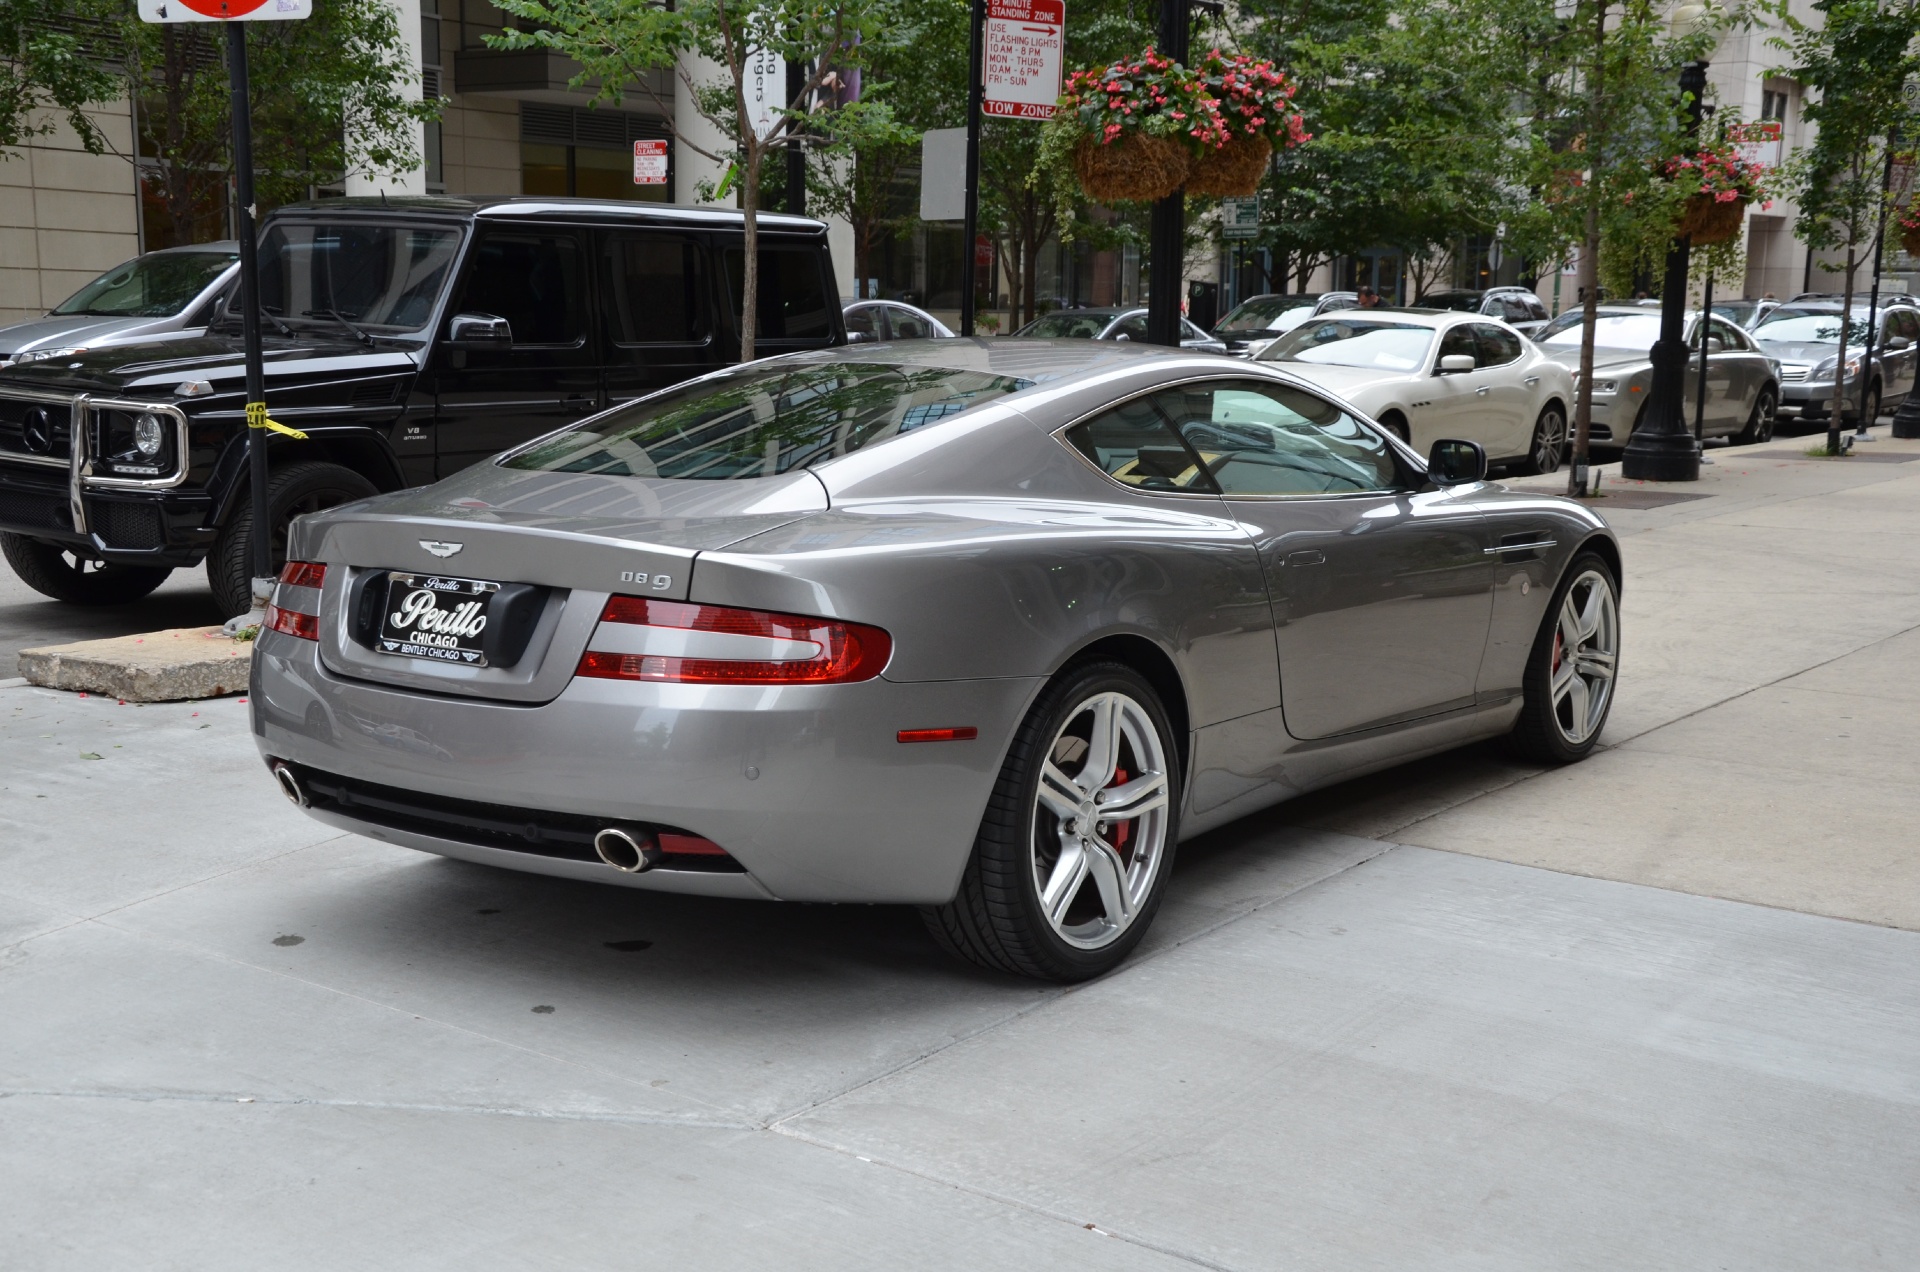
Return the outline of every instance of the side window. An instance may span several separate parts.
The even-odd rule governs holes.
[[[813,247],[762,247],[759,254],[758,338],[816,340],[823,342],[831,336],[823,253]],[[735,247],[726,252],[729,290],[737,327],[743,311],[745,251]]]
[[[1131,341],[1144,341],[1147,336],[1147,317],[1143,314],[1135,314],[1127,317],[1118,324],[1113,333],[1114,338],[1124,334]]]
[[[1712,324],[1711,336],[1720,340],[1725,351],[1743,351],[1752,347],[1737,329],[1723,320],[1716,318]]]
[[[1289,386],[1236,380],[1202,382],[1161,391],[1154,398],[1227,495],[1335,494],[1399,489],[1398,466],[1385,438],[1318,396]]]
[[[933,332],[927,321],[912,311],[898,307],[889,307],[888,318],[895,340],[927,339],[932,337]]]
[[[1533,320],[1534,315],[1526,297],[1515,294],[1508,294],[1503,297],[1504,317],[1506,321],[1523,323]]]
[[[877,308],[870,306],[860,306],[846,311],[844,318],[845,328],[849,336],[864,335],[876,340],[881,338],[876,319]]]
[[[1481,351],[1474,335],[1472,325],[1460,324],[1447,329],[1442,337],[1436,359],[1452,356],[1461,355],[1473,357],[1478,365],[1484,365]]]
[[[1148,399],[1137,399],[1072,428],[1065,436],[1072,445],[1114,479],[1142,490],[1212,492],[1217,488],[1200,462]]]
[[[1518,335],[1506,329],[1488,324],[1473,324],[1473,331],[1477,348],[1478,365],[1483,368],[1504,365],[1519,358],[1523,352]]]
[[[1896,315],[1899,320],[1900,326],[1898,334],[1903,335],[1912,340],[1920,340],[1920,317],[1910,311],[1901,311]]]
[[[574,234],[490,233],[476,245],[462,297],[453,313],[487,313],[509,321],[514,345],[576,346],[584,337],[586,326],[585,290],[580,245]]]
[[[699,343],[708,335],[701,274],[702,252],[697,243],[672,237],[629,233],[611,233],[604,242],[605,307],[609,336],[616,344]]]

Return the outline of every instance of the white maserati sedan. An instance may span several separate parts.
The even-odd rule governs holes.
[[[1571,372],[1503,322],[1479,315],[1429,309],[1343,310],[1320,315],[1296,327],[1263,350],[1257,360],[1284,363],[1287,370],[1338,395],[1419,449],[1443,437],[1477,441],[1494,463],[1518,462],[1527,473],[1552,473],[1566,457],[1573,384]]]

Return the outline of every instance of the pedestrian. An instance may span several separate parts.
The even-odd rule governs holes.
[[[1371,286],[1363,285],[1358,288],[1357,295],[1357,303],[1359,308],[1366,309],[1378,308],[1381,304],[1381,299]]]

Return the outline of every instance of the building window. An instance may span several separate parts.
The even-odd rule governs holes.
[[[1784,124],[1787,117],[1788,96],[1784,91],[1763,90],[1761,117],[1764,120],[1778,121]]]
[[[570,196],[630,201],[669,202],[671,187],[671,153],[668,185],[638,185],[633,180],[633,142],[667,138],[664,124],[636,113],[607,110],[588,110],[531,103],[521,103],[522,192],[527,195]]]
[[[420,0],[420,41],[422,99],[431,100],[439,98],[442,91],[441,19],[438,0]],[[425,122],[423,129],[423,157],[426,189],[431,193],[444,193],[445,185],[442,164],[442,135],[439,120]]]

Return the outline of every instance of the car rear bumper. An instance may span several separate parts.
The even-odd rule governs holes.
[[[327,823],[426,851],[547,874],[665,890],[823,902],[941,903],[952,897],[1013,732],[1043,681],[1035,678],[782,687],[686,685],[576,679],[554,700],[536,705],[458,699],[343,678],[322,667],[315,643],[268,631],[255,650],[251,707],[261,755],[312,773],[530,814],[674,828],[719,844],[742,869],[729,876],[662,866],[636,875],[573,855],[503,847],[502,837],[361,812],[334,802],[307,810]],[[975,727],[974,741],[900,744],[899,730]]]

